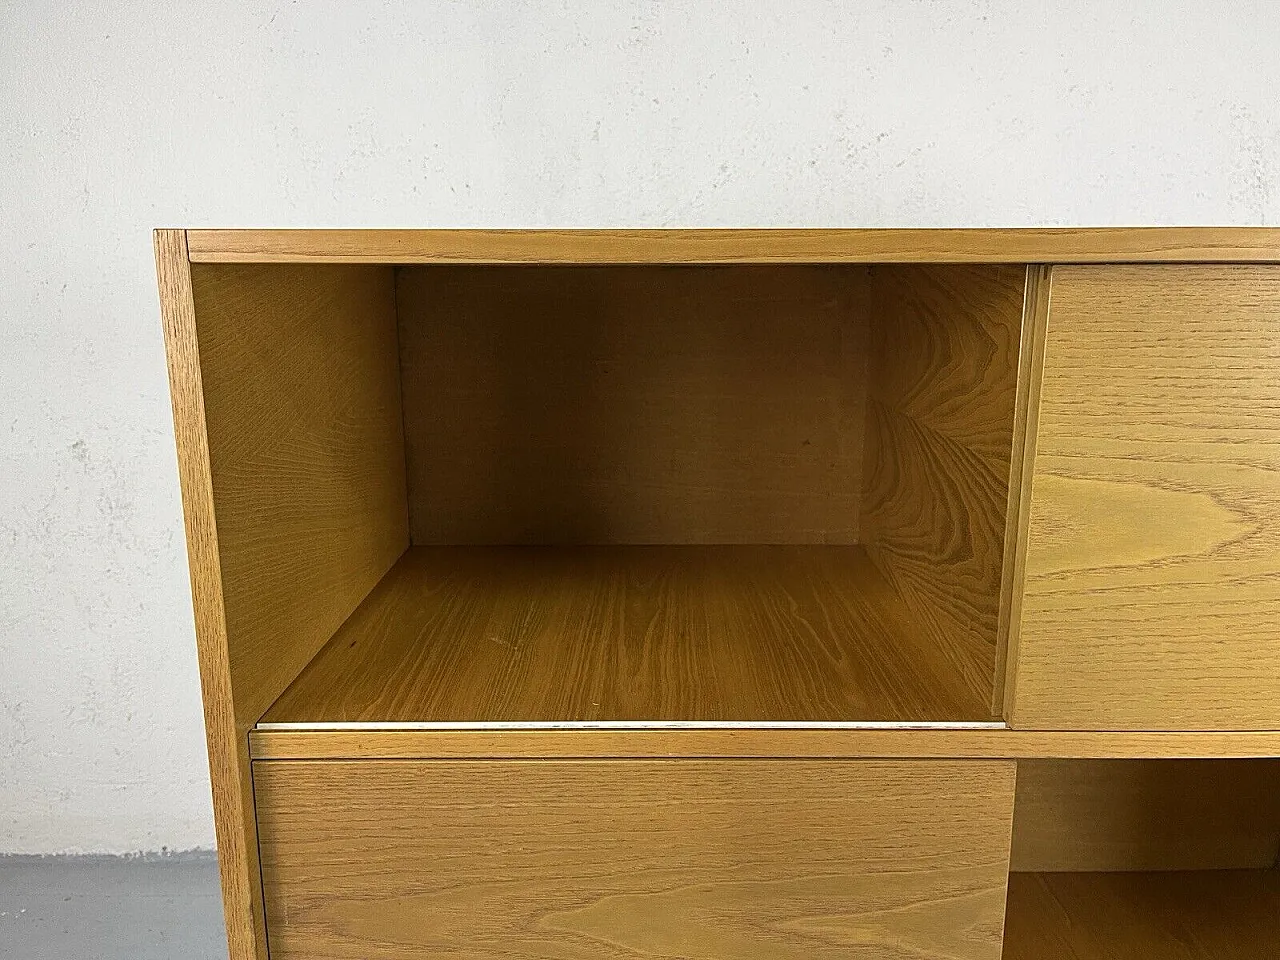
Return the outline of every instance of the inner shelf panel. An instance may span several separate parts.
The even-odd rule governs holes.
[[[284,724],[659,723],[733,723],[756,724],[990,722],[989,691],[980,682],[989,649],[979,636],[967,646],[962,633],[930,637],[859,546],[632,546],[554,547],[411,547],[263,718],[262,727]]]

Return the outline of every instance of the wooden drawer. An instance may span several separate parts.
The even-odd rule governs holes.
[[[1280,729],[1280,268],[1269,266],[1061,266],[1053,269],[1030,509],[1025,582],[1010,719],[1016,727],[1080,729]]]
[[[776,760],[536,761],[269,761],[256,763],[254,774],[270,952],[273,960],[332,958],[591,958],[907,958],[999,960],[1002,933],[1015,767],[1011,761],[822,761]]]

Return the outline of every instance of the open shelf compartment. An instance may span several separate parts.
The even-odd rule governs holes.
[[[1164,957],[1186,960],[1263,960],[1280,955],[1280,760],[1031,760],[1018,762],[1003,960],[1123,960]]]
[[[733,266],[265,265],[193,263],[191,271],[237,716],[267,726],[534,724],[991,724],[997,709],[1007,602],[1007,552],[1024,312],[1035,268],[1016,266],[737,265]]]

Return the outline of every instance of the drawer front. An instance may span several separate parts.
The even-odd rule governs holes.
[[[256,762],[254,774],[270,952],[273,960],[451,958],[555,958],[581,960],[656,958],[820,960],[824,958],[999,960],[1013,801],[1014,764],[1009,761],[806,761],[794,760],[464,761]]]
[[[1273,266],[1172,266],[1054,267],[1048,316],[1025,563],[1026,572],[1010,719],[1015,727],[1081,729],[1280,729],[1280,269]]]

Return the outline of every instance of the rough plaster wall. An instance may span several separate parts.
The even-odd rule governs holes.
[[[471,2],[43,3],[0,0],[0,582],[0,852],[126,851],[213,843],[178,492],[149,234],[153,226],[899,226],[1274,223],[1280,218],[1280,4],[1100,0],[1074,3],[755,0],[751,2]]]

